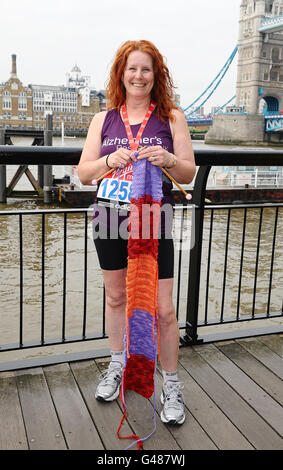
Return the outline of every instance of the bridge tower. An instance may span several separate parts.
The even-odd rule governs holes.
[[[253,114],[262,114],[263,110],[269,113],[278,114],[279,110],[283,110],[283,0],[242,0],[240,7],[239,34],[238,47],[238,61],[236,95],[236,102],[237,106],[242,106],[246,112]]]
[[[277,116],[282,124],[283,118],[280,112],[283,112],[283,0],[241,0],[240,9],[238,46],[238,59],[236,93],[236,107],[243,108],[244,113],[230,113],[217,114],[213,119],[213,124],[207,133],[205,139],[207,143],[227,143],[250,144],[268,142],[281,142],[283,136],[281,123],[275,134],[267,136],[265,130],[267,115]]]

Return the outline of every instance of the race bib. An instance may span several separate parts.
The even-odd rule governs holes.
[[[113,208],[130,210],[131,190],[133,177],[132,162],[123,169],[119,170],[118,169],[103,179],[99,186],[97,197],[98,204]]]

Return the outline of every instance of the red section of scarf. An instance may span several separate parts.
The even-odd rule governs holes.
[[[129,225],[128,255],[130,259],[135,258],[144,253],[151,255],[155,259],[157,259],[158,253],[158,238],[161,202],[153,200],[151,196],[147,195],[138,199],[131,199],[131,211]]]
[[[127,367],[125,371],[124,380],[124,389],[134,391],[146,398],[150,398],[154,391],[154,378],[155,365],[154,361],[150,360],[142,355],[138,355],[132,354],[127,362]]]

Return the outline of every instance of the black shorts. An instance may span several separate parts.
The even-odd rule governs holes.
[[[106,270],[115,270],[127,268],[127,260],[128,256],[127,245],[127,240],[121,238],[117,239],[103,239],[96,237],[94,241],[101,269]],[[159,279],[169,279],[174,277],[174,245],[172,239],[159,238],[158,257]]]

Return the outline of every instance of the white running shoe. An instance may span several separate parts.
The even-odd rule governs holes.
[[[182,382],[171,382],[169,381],[163,385],[161,396],[161,402],[163,406],[163,409],[161,413],[161,418],[162,422],[169,424],[183,424],[185,420],[185,407],[183,395],[181,391],[184,387]]]
[[[123,366],[118,362],[111,362],[107,370],[103,371],[100,377],[101,379],[96,391],[95,396],[96,399],[102,401],[112,401],[116,399],[119,395],[121,380],[122,380]]]

